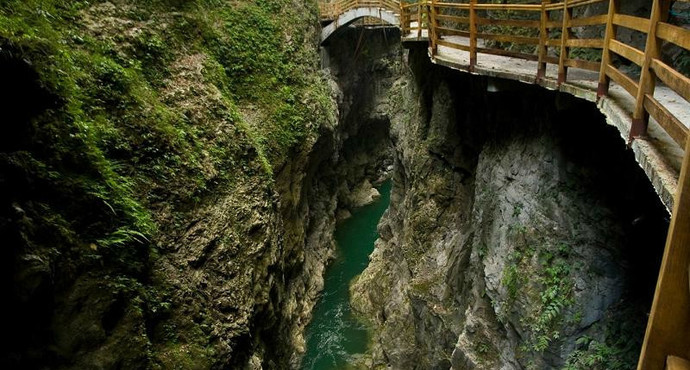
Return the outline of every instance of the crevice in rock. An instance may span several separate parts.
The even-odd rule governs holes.
[[[285,251],[284,288],[271,290],[264,309],[259,311],[252,321],[260,324],[253,331],[253,340],[264,344],[264,350],[261,362],[265,368],[281,367],[284,359],[289,358],[291,367],[298,367],[304,347],[303,331],[310,318],[313,306],[323,286],[323,273],[335,250],[333,235],[338,215],[343,215],[355,208],[369,202],[376,196],[374,186],[389,178],[392,167],[392,146],[389,135],[390,123],[386,107],[388,92],[393,82],[400,74],[400,55],[399,34],[394,29],[359,29],[354,27],[344,30],[332,38],[321,54],[330,61],[324,71],[334,91],[338,109],[337,123],[332,127],[322,126],[316,141],[309,151],[295,154],[278,173],[276,185],[280,201],[280,211],[286,232],[282,237],[284,244],[293,248]],[[358,50],[352,48],[352,40],[361,36],[364,40]],[[285,312],[276,311],[281,306],[291,308]],[[287,297],[296,297],[294,302],[284,302]]]
[[[29,63],[21,57],[22,53],[7,45],[0,43],[0,80],[4,81],[0,89],[0,109],[3,119],[3,125],[0,137],[0,152],[10,152],[27,148],[32,142],[34,128],[31,123],[32,119],[56,104],[55,97],[44,87],[40,85],[38,75]]]

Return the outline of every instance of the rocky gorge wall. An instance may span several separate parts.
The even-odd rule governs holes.
[[[294,368],[298,366],[305,348],[304,331],[319,293],[323,288],[323,276],[325,268],[335,252],[334,232],[337,221],[347,218],[353,209],[372,202],[380,196],[374,186],[389,178],[392,167],[392,147],[389,139],[388,92],[394,82],[401,74],[399,34],[395,29],[349,29],[341,30],[322,50],[322,58],[332,61],[324,66],[324,72],[330,76],[330,83],[338,109],[337,125],[321,132],[313,149],[308,155],[308,164],[304,166],[289,165],[279,176],[283,205],[298,204],[297,211],[285,214],[286,230],[306,230],[306,242],[299,253],[303,265],[296,278],[288,282],[288,291],[292,291],[297,300],[301,314],[297,320],[287,317],[284,322],[293,322],[291,334],[293,341],[286,349],[292,351],[289,364]],[[362,38],[367,41],[358,48],[353,48],[355,38]],[[302,188],[301,194],[293,198],[289,192]],[[288,309],[292,310],[295,305],[287,304]],[[295,181],[301,181],[301,186]]]
[[[273,0],[222,2],[200,0],[94,1],[9,0],[0,5],[0,77],[8,83],[0,88],[0,102],[6,123],[0,142],[0,235],[5,242],[2,249],[2,286],[6,293],[6,335],[13,340],[0,351],[0,365],[6,368],[287,368],[297,366],[304,344],[302,332],[320,288],[323,269],[333,250],[332,236],[337,216],[377,195],[370,184],[386,176],[390,162],[387,117],[380,105],[397,71],[399,35],[367,34],[373,43],[360,49],[342,49],[349,61],[337,78],[322,71],[318,50],[318,18],[316,2]]]
[[[390,98],[391,134],[395,150],[391,205],[378,227],[380,236],[366,270],[351,287],[352,306],[371,322],[375,333],[368,365],[386,365],[398,369],[456,369],[587,368],[625,369],[635,367],[664,242],[668,214],[616,132],[593,106],[576,98],[520,83],[458,73],[430,64],[424,47],[412,48],[407,55],[408,74],[395,83]]]
[[[221,2],[204,0],[100,1],[7,0],[0,7],[0,76],[8,83],[0,88],[5,124],[0,140],[0,228],[3,289],[6,293],[6,335],[13,340],[0,351],[0,365],[9,368],[297,368],[304,346],[303,331],[321,286],[324,267],[333,252],[333,230],[338,219],[377,196],[372,185],[392,175],[395,183],[391,208],[380,227],[381,237],[369,268],[354,288],[355,306],[371,318],[377,330],[371,362],[402,367],[512,368],[584,362],[603,351],[613,351],[612,359],[626,358],[625,343],[611,342],[633,330],[612,325],[638,295],[632,290],[652,291],[644,273],[637,282],[627,271],[645,271],[655,233],[647,227],[663,222],[640,180],[618,165],[624,149],[609,151],[588,130],[601,131],[598,114],[571,99],[514,84],[492,81],[465,77],[430,66],[424,50],[411,51],[408,64],[400,58],[399,34],[391,29],[342,29],[318,55],[318,16],[315,2],[272,0]],[[583,141],[596,152],[588,156],[579,151]]]
[[[297,1],[271,1],[223,3],[200,1],[21,1],[5,1],[0,7],[0,72],[5,83],[0,92],[5,125],[0,146],[0,234],[5,242],[2,251],[2,286],[6,292],[6,334],[13,339],[0,353],[0,365],[6,368],[188,368],[287,367],[293,346],[290,334],[308,303],[299,289],[287,290],[288,282],[301,278],[305,240],[317,231],[307,230],[309,223],[288,224],[285,219],[316,206],[298,197],[312,184],[302,176],[286,181],[282,173],[307,173],[320,131],[332,133],[337,124],[337,107],[318,60],[318,18],[315,4]]]

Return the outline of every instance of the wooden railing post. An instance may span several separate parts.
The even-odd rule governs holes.
[[[537,80],[540,80],[544,78],[546,74],[547,63],[545,59],[546,59],[548,52],[548,32],[547,23],[549,20],[549,13],[546,9],[546,5],[551,3],[551,0],[542,0],[542,6],[540,20],[540,38],[539,42],[538,51],[539,58],[538,63]]]
[[[648,112],[644,109],[644,98],[646,94],[654,95],[656,81],[656,75],[651,68],[651,63],[652,59],[657,59],[660,55],[660,42],[656,36],[657,26],[659,22],[667,19],[670,6],[670,1],[666,0],[654,0],[650,17],[650,27],[647,36],[644,63],[642,66],[638,92],[636,98],[636,102],[629,139],[632,140],[636,137],[642,136],[646,134],[649,116]]]
[[[419,39],[421,38],[422,26],[422,9],[424,1],[422,0],[418,2],[417,9],[418,13],[417,18],[417,38]]]
[[[400,3],[401,12],[401,18],[403,14],[404,14],[405,20],[405,25],[409,32],[410,34],[412,31],[412,23],[411,25],[412,20],[411,9],[407,6],[411,5],[402,1]],[[402,17],[401,19],[401,23],[402,21]]]
[[[568,67],[564,64],[568,58],[570,48],[566,46],[568,41],[571,38],[569,25],[572,15],[572,9],[568,7],[569,3],[569,0],[564,0],[563,3],[562,30],[561,44],[559,61],[558,78],[558,84],[566,83],[567,77],[567,71]]]
[[[437,53],[438,44],[437,43],[437,29],[438,23],[437,25],[436,10],[437,12],[436,3],[437,0],[431,0],[430,15],[430,20],[428,28],[428,32],[430,43],[432,56],[435,56]]]
[[[428,3],[426,0],[422,0],[419,6],[423,9],[420,13],[419,29],[418,36],[418,40],[421,40],[421,37],[423,32],[424,26],[424,22],[423,20],[428,17]]]
[[[469,7],[469,18],[470,40],[470,60],[469,71],[474,72],[477,60],[477,28],[476,13],[475,6],[478,0],[470,0]]]
[[[400,1],[399,6],[399,10],[400,24],[402,37],[405,37],[407,33],[406,30],[407,26],[406,15],[403,1]]]
[[[619,7],[619,0],[609,0],[609,7],[607,17],[607,21],[603,47],[601,65],[597,92],[597,96],[600,97],[608,94],[610,79],[606,73],[611,61],[610,41],[616,39],[617,27],[613,22],[613,18],[618,11]]]
[[[690,333],[690,298],[688,276],[688,266],[690,262],[690,139],[686,139],[685,153],[674,201],[673,213],[668,233],[663,257],[653,303],[638,364],[637,370],[664,370],[667,356],[673,355],[690,358],[690,347],[688,343],[688,333]]]
[[[431,26],[431,0],[424,0],[425,5],[424,10],[426,10],[426,17],[424,17],[426,20],[426,27],[424,27],[427,31],[426,35],[428,39],[429,37],[429,29]]]

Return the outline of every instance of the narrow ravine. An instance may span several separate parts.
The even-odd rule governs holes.
[[[367,349],[368,335],[366,327],[353,316],[350,308],[348,287],[352,279],[363,271],[368,263],[368,257],[374,248],[374,243],[378,236],[377,225],[381,217],[389,205],[391,189],[391,181],[387,181],[378,188],[381,196],[378,200],[353,212],[352,216],[337,227],[335,236],[338,248],[336,258],[326,270],[322,295],[314,309],[313,318],[306,331],[307,350],[301,367],[306,370],[338,369],[352,362],[356,355],[364,353]]]

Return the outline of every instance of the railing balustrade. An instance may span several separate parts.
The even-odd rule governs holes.
[[[425,0],[417,2],[400,2],[401,29],[404,35],[420,38],[423,30],[427,31],[432,57],[438,53],[438,45],[468,52],[470,56],[469,70],[474,70],[479,54],[491,54],[538,61],[537,79],[545,78],[547,64],[558,65],[558,84],[566,83],[569,67],[599,72],[598,96],[607,95],[610,81],[615,81],[636,100],[630,139],[645,135],[649,116],[653,117],[683,149],[688,136],[688,128],[653,96],[657,78],[686,100],[690,102],[690,79],[661,60],[659,51],[662,42],[669,42],[690,51],[690,30],[667,23],[670,1],[654,0],[653,10],[649,19],[620,14],[618,4],[622,0],[568,0],[556,2],[545,0],[540,4],[502,4],[480,3],[476,0],[467,0],[461,3],[436,0]],[[616,39],[618,27],[625,27],[648,35],[645,52]],[[611,62],[615,54],[639,66],[643,72],[637,80],[620,71]],[[605,28],[605,35],[601,38],[577,38],[572,28],[597,27]],[[609,9],[606,13],[576,17],[578,8],[607,2]],[[491,42],[530,46],[534,49],[533,53],[489,46]],[[589,53],[590,59],[576,58],[572,52],[574,48],[599,51]],[[453,39],[446,36],[462,36],[463,40]],[[517,30],[523,34],[519,35],[510,34]],[[493,32],[485,32],[485,28],[491,28]]]

